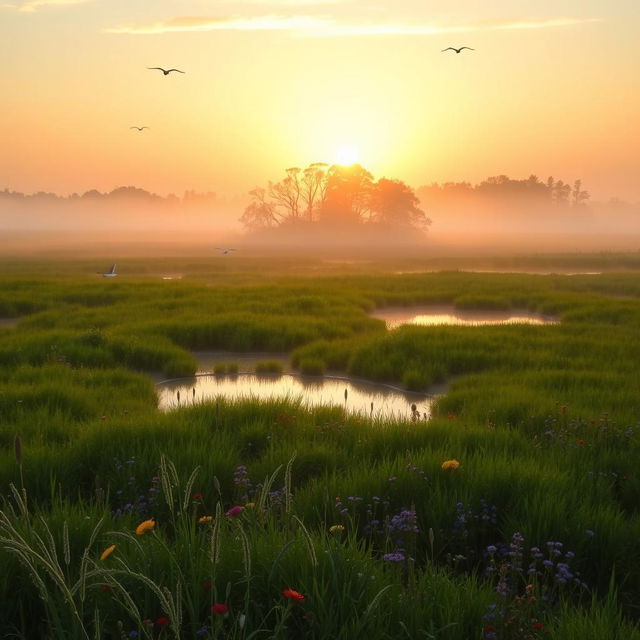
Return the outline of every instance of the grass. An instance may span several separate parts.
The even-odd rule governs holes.
[[[122,638],[133,632],[147,638],[477,638],[637,638],[640,588],[638,436],[639,286],[633,273],[581,276],[445,273],[392,276],[383,272],[290,276],[285,261],[272,268],[272,282],[258,285],[265,266],[252,261],[210,275],[216,287],[205,286],[204,260],[180,281],[156,282],[148,273],[110,283],[73,275],[73,263],[56,263],[46,276],[33,264],[0,281],[1,316],[21,316],[16,327],[0,329],[0,589],[0,636],[22,638]],[[334,407],[305,408],[290,400],[199,403],[164,414],[157,411],[152,376],[191,376],[197,365],[189,349],[203,349],[291,351],[291,364],[305,374],[335,371],[418,389],[446,380],[450,385],[428,421],[366,419]],[[366,313],[379,306],[437,303],[467,308],[523,308],[560,317],[560,325],[406,328],[390,332]],[[153,517],[155,526],[138,536],[136,526]],[[304,594],[304,603],[284,597],[285,588]],[[15,435],[21,438],[21,465],[15,461]],[[228,606],[226,616],[211,612],[214,602]],[[283,365],[264,361],[259,367],[272,373]],[[458,459],[458,469],[442,469],[443,461]],[[117,549],[103,561],[99,555],[113,543]],[[233,373],[233,363],[222,363],[218,372]],[[237,517],[225,515],[232,506],[244,507]]]

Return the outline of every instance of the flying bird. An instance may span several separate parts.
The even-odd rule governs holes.
[[[473,51],[476,50],[467,46],[463,46],[459,48],[451,47],[449,47],[440,51],[443,52],[448,50],[452,50],[454,51],[458,54],[464,49],[468,49]]]
[[[169,74],[174,71],[185,74],[186,72],[173,68],[169,69],[165,69],[160,67],[152,67],[146,69],[158,70],[162,71],[165,76],[169,75]]]
[[[111,266],[107,271],[107,272],[101,274],[103,277],[112,278],[117,276],[116,269],[116,265],[115,263],[111,265]]]
[[[216,249],[220,251],[223,254],[227,254],[233,251],[235,251],[235,249],[229,248],[224,248],[216,247]]]
[[[141,131],[145,129],[149,129],[149,127],[147,126],[131,126],[130,129],[136,129],[139,131]]]

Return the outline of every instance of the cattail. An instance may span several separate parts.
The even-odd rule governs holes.
[[[15,456],[18,466],[22,467],[23,457],[23,453],[21,439],[19,435],[15,436],[14,445]]]

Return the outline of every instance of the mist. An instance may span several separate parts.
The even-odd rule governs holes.
[[[0,192],[0,250],[3,255],[92,255],[108,258],[154,255],[201,256],[216,255],[219,247],[235,247],[244,254],[299,254],[349,258],[519,255],[557,252],[640,251],[640,203],[630,204],[613,198],[608,202],[592,202],[578,180],[571,186],[558,180],[538,181],[535,176],[519,181],[499,175],[474,186],[467,183],[430,184],[414,191],[399,181],[383,180],[406,198],[410,196],[412,210],[424,214],[419,225],[412,225],[409,218],[400,219],[388,205],[383,224],[372,225],[370,216],[364,224],[343,213],[354,199],[337,201],[330,216],[293,219],[281,213],[277,218],[277,202],[268,202],[268,189],[262,193],[262,206],[272,213],[275,222],[261,226],[245,213],[255,210],[255,189],[244,198],[227,199],[212,193],[186,192],[180,196],[159,196],[134,187],[121,187],[105,194],[94,190],[81,195],[60,196],[44,192],[28,195],[7,190]]]

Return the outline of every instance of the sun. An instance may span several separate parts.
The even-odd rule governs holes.
[[[359,152],[357,148],[351,145],[340,145],[333,154],[333,163],[344,166],[349,166],[359,162]]]

